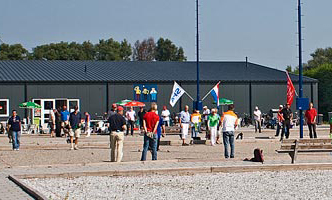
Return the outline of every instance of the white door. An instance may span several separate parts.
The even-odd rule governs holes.
[[[80,100],[78,99],[68,99],[68,103],[67,107],[70,113],[74,111],[75,106],[78,106],[78,110],[80,110]]]
[[[50,119],[51,111],[52,113],[54,108],[55,110],[55,99],[42,99],[42,100],[41,104],[42,103],[41,107],[42,105],[41,114],[41,124],[48,123]]]

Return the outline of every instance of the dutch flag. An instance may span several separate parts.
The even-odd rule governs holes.
[[[214,100],[219,108],[219,83],[217,83],[211,91],[211,95],[213,96]]]

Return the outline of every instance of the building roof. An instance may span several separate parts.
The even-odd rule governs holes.
[[[192,82],[196,81],[196,62],[155,62],[131,61],[125,62],[103,61],[63,61],[25,60],[17,61],[0,61],[0,82],[107,82],[170,82],[174,81],[187,82]],[[225,82],[286,82],[286,72],[252,63],[240,62],[200,62],[200,80],[203,82],[214,82],[218,81]],[[303,82],[317,82],[317,80],[312,78],[304,77]],[[298,82],[298,76],[293,74],[289,74],[293,82]]]

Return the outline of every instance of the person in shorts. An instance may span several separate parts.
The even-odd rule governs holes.
[[[70,113],[69,120],[69,133],[71,146],[71,150],[78,150],[78,138],[80,137],[81,129],[81,121],[82,117],[80,112],[78,110],[78,106],[75,106],[74,111],[75,112]],[[75,147],[74,144],[74,135],[75,137]]]
[[[189,107],[187,104],[185,107],[185,110],[180,113],[179,121],[181,129],[182,137],[182,142],[183,140],[182,146],[187,146],[190,144],[185,143],[185,140],[188,135],[189,130],[189,126],[191,122],[190,121],[191,116],[189,112]]]

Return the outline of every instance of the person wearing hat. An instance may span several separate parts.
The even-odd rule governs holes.
[[[277,121],[278,119],[277,124],[276,134],[275,137],[278,137],[280,132],[280,128],[281,130],[283,120],[284,120],[281,112],[283,108],[283,105],[280,105],[279,108],[279,110],[277,114]]]
[[[261,114],[262,114],[260,110],[259,111],[258,106],[256,106],[254,112],[255,128],[255,132],[256,134],[258,129],[259,131],[260,134],[261,132]]]
[[[113,106],[112,107],[110,111],[108,111],[107,117],[107,121],[112,115],[116,114],[117,106],[115,103],[111,105]]]
[[[290,105],[287,103],[285,107],[283,108],[281,112],[283,117],[283,121],[282,126],[283,124],[282,130],[281,137],[280,141],[282,141],[285,134],[286,139],[288,139],[290,134],[290,128],[293,117],[293,114],[290,108]]]
[[[125,131],[126,129],[126,121],[124,117],[123,116],[123,107],[119,106],[117,108],[117,113],[111,115],[108,120],[109,127],[110,133],[110,138],[111,158],[111,162],[121,162],[123,155],[124,130]]]

